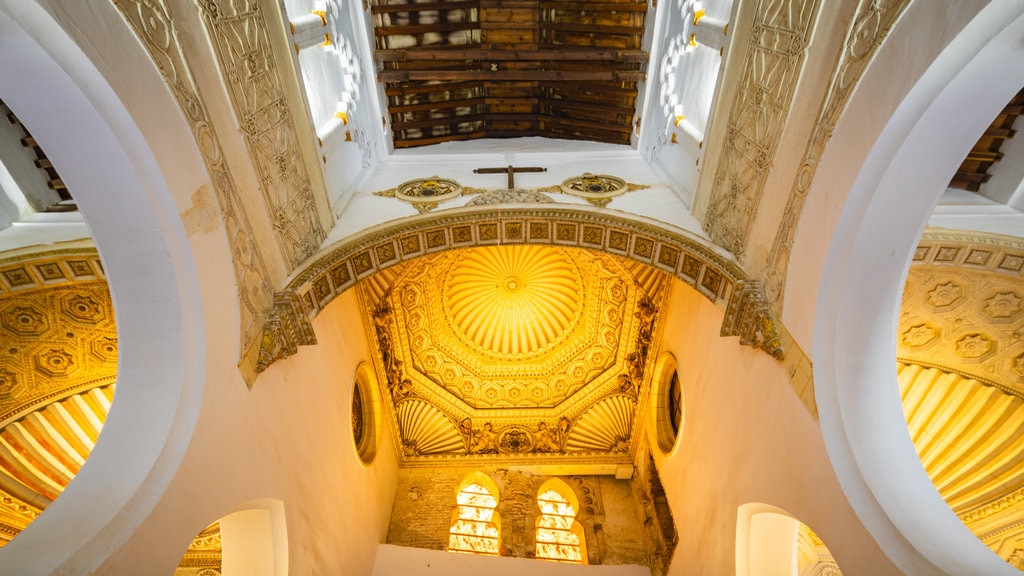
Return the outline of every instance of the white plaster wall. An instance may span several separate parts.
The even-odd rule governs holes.
[[[669,575],[724,575],[735,573],[737,512],[741,505],[756,501],[783,509],[812,528],[828,545],[844,574],[881,576],[899,574],[854,514],[836,479],[819,428],[791,387],[784,366],[763,352],[739,345],[737,337],[718,337],[723,311],[679,282],[675,281],[661,347],[675,355],[683,390],[686,415],[680,437],[670,458],[659,452],[653,432],[648,431],[660,474],[679,533],[679,538]]]
[[[371,573],[376,546],[385,539],[398,469],[394,448],[387,430],[382,433],[376,460],[368,467],[359,461],[351,436],[350,410],[353,379],[358,362],[369,359],[355,292],[349,291],[335,300],[313,321],[319,344],[301,348],[297,355],[271,366],[248,391],[224,345],[234,327],[213,311],[207,319],[210,332],[209,379],[195,436],[179,472],[154,510],[121,548],[102,567],[103,574],[171,573],[194,535],[224,514],[246,507],[246,502],[270,497],[284,502],[289,548],[289,574],[363,575]],[[219,310],[231,306],[234,296],[224,270],[207,261],[198,263],[207,283],[207,310]]]
[[[515,173],[516,188],[536,188],[560,185],[563,180],[586,172],[616,176],[630,183],[646,185],[651,187],[614,198],[604,210],[628,212],[652,218],[687,230],[703,237],[704,233],[679,196],[665,184],[637,152],[625,146],[541,138],[521,138],[447,143],[423,149],[404,150],[393,154],[360,185],[360,190],[337,220],[325,246],[377,224],[418,213],[413,205],[391,198],[374,196],[373,192],[392,188],[408,180],[438,176],[454,179],[463,186],[487,189],[506,189],[508,177],[504,174],[474,174],[474,168],[515,166],[520,167],[532,166],[548,168],[546,173]],[[584,199],[562,193],[548,193],[554,202],[571,205],[588,205]],[[463,206],[475,196],[463,196],[442,204],[431,213],[440,214],[444,209]]]
[[[650,576],[650,570],[644,566],[596,566],[576,565],[522,558],[494,557],[460,554],[383,544],[377,549],[376,561],[372,574],[376,576],[417,576],[421,575],[468,576],[520,576],[527,574],[542,576]]]

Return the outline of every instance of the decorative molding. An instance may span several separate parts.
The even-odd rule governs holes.
[[[456,198],[464,194],[463,187],[455,180],[437,176],[433,177],[410,180],[403,183],[396,187],[386,190],[374,192],[373,195],[383,197],[391,197],[412,204],[421,213],[433,210],[442,202]]]
[[[294,274],[285,289],[300,294],[308,314],[315,315],[334,298],[363,279],[400,263],[440,251],[478,246],[513,244],[535,244],[577,247],[621,256],[672,274],[721,307],[728,301],[737,282],[748,280],[736,262],[705,240],[648,220],[581,206],[545,208],[502,206],[484,211],[477,208],[455,208],[442,213],[413,216],[378,227],[328,247]]]
[[[501,204],[555,203],[552,198],[537,190],[525,189],[494,189],[480,192],[472,199],[465,206],[477,206]]]
[[[756,284],[749,284],[747,276],[736,262],[703,239],[668,229],[660,223],[585,207],[520,208],[513,206],[500,206],[484,212],[475,207],[454,208],[439,215],[423,214],[380,226],[332,245],[295,272],[283,291],[299,294],[305,314],[312,318],[336,297],[362,280],[401,263],[439,251],[478,246],[510,244],[533,244],[571,246],[618,255],[671,274],[714,303],[727,309],[738,309],[736,288],[739,283],[747,283],[743,298],[752,302],[763,302]],[[771,345],[775,320],[770,310],[756,306],[759,314],[757,326],[747,323],[740,326],[736,317],[727,333],[742,336],[741,327],[752,331],[743,339],[745,345],[763,340],[767,351],[777,358],[780,347]],[[281,347],[282,354],[265,356],[272,362],[291,353],[287,347]]]
[[[249,151],[251,161],[260,181],[260,187],[277,242],[290,271],[295,269],[318,249],[326,236],[326,231],[320,221],[316,195],[303,159],[291,109],[283,89],[284,82],[273,55],[267,25],[259,2],[238,3],[227,0],[197,0],[225,80],[225,85]]]
[[[0,428],[46,404],[111,383],[117,375],[117,335],[114,310],[96,251],[90,248],[47,252],[0,264],[0,368]]]
[[[861,77],[880,46],[902,13],[909,4],[909,0],[896,0],[886,3],[875,0],[861,0],[847,31],[842,52],[833,71],[828,91],[820,106],[814,128],[805,150],[767,260],[764,282],[766,295],[774,311],[781,313],[785,283],[797,223],[820,160],[836,125]]]
[[[817,0],[760,0],[753,9],[754,21],[745,56],[740,86],[731,104],[723,153],[715,173],[710,201],[704,224],[712,240],[737,255],[742,254],[762,196],[768,173],[774,159],[792,103],[821,2]]]
[[[204,162],[217,198],[231,251],[240,306],[242,360],[257,356],[261,344],[264,316],[274,303],[274,294],[267,266],[252,232],[253,228],[245,206],[226,162],[220,140],[213,128],[204,99],[192,74],[169,9],[164,0],[112,0],[115,6],[120,10],[154,62],[181,108],[184,118],[189,125]],[[251,387],[256,372],[250,367],[241,371]]]
[[[740,336],[740,344],[762,350],[779,360],[785,359],[785,352],[782,347],[778,328],[770,308],[756,281],[741,282],[728,304],[721,331],[721,336]]]

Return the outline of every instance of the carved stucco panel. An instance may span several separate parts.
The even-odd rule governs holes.
[[[723,153],[718,162],[713,181],[713,189],[704,223],[711,239],[738,256],[744,252],[750,227],[756,215],[769,170],[773,162],[789,113],[820,5],[819,0],[760,0],[754,10],[754,22],[747,46],[739,88],[730,105]]]
[[[167,3],[161,0],[113,0],[153,60],[178,103],[190,127],[209,174],[225,226],[234,267],[240,305],[242,351],[250,350],[258,341],[265,313],[273,305],[273,292],[267,266],[253,234],[249,216],[224,157],[219,137],[212,127],[205,102],[190,69],[171,11]]]
[[[847,104],[868,65],[898,19],[909,4],[909,0],[860,0],[846,35],[841,54],[833,70],[828,90],[820,106],[811,135],[808,141],[787,199],[785,208],[766,261],[764,277],[764,291],[769,303],[777,314],[781,313],[783,293],[795,231],[804,203],[817,169],[818,163]]]

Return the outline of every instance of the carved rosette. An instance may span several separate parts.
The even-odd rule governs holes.
[[[563,193],[579,197],[596,206],[603,207],[610,203],[613,198],[620,196],[631,190],[631,186],[624,180],[614,176],[599,174],[584,173],[583,175],[569,178],[562,182],[560,189]]]
[[[463,187],[456,180],[435,176],[427,178],[416,179],[407,181],[394,188],[374,193],[375,196],[393,197],[413,205],[421,214],[434,209],[442,202],[456,198],[463,194]]]

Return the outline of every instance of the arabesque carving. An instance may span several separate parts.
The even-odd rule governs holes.
[[[828,90],[820,106],[813,130],[804,152],[802,161],[795,178],[766,263],[764,282],[766,296],[775,313],[780,313],[792,244],[805,199],[812,183],[820,160],[834,129],[862,75],[899,17],[909,4],[909,0],[860,0],[844,41],[842,53],[834,69]]]
[[[775,157],[785,125],[821,4],[820,0],[759,0],[752,9],[754,16],[753,27],[746,50],[740,86],[729,107],[728,125],[723,152],[714,175],[711,196],[704,223],[711,239],[738,256],[744,252],[748,234],[757,212],[769,170]]]
[[[296,268],[317,250],[326,236],[326,231],[320,220],[314,183],[310,179],[312,173],[304,165],[293,114],[284,92],[283,81],[272,52],[266,20],[259,2],[236,2],[228,0],[198,0],[198,4],[225,79],[225,85],[259,179],[266,209],[271,218],[277,242],[290,271]]]
[[[204,98],[192,74],[167,3],[163,0],[113,0],[149,54],[171,91],[192,131],[215,191],[231,250],[240,305],[241,325],[240,334],[243,364],[255,365],[260,354],[264,316],[273,305],[274,292],[266,263],[254,237],[248,212],[225,160],[220,140],[211,123]],[[255,373],[253,369],[242,368],[251,386]]]

